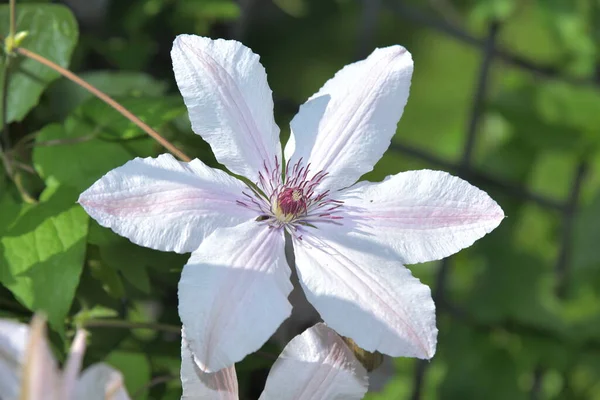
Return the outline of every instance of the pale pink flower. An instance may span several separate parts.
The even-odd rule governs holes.
[[[80,370],[85,349],[86,331],[78,330],[72,344],[68,358],[63,370],[60,370],[47,342],[45,319],[36,314],[29,325],[0,318],[0,397],[4,400],[73,400],[77,399],[96,400],[130,400],[124,387],[122,374],[106,364],[100,363],[90,366],[80,375]]]
[[[259,400],[308,400],[312,399],[327,400],[350,400],[363,398],[368,388],[368,379],[367,372],[341,338],[324,324],[319,323],[297,336],[288,343],[272,367]],[[238,387],[235,367],[231,366],[214,373],[205,373],[198,368],[183,333],[181,377],[183,392],[182,400],[238,400]]]
[[[251,184],[194,160],[189,163],[179,162],[169,155],[134,160],[108,173],[80,196],[79,202],[94,219],[135,243],[158,250],[193,253],[182,273],[179,288],[179,311],[191,349],[204,372],[213,372],[229,366],[260,347],[289,315],[290,271],[284,255],[285,232],[291,237],[299,279],[306,296],[331,328],[355,341],[361,348],[394,356],[433,357],[436,343],[435,309],[428,286],[422,284],[402,265],[436,260],[455,253],[497,227],[504,215],[500,207],[484,192],[447,173],[427,170],[399,173],[379,183],[355,182],[372,168],[387,149],[407,101],[413,65],[409,52],[399,45],[375,50],[367,59],[344,67],[301,107],[291,124],[291,134],[282,159],[278,128],[274,122],[272,94],[258,56],[238,42],[183,35],[177,38],[171,51],[176,80],[188,108],[193,130],[209,143],[218,161],[233,173],[245,177]]]

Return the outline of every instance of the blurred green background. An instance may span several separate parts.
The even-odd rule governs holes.
[[[366,399],[600,399],[600,158],[597,151],[600,143],[600,1],[594,0],[128,0],[18,1],[17,29],[30,31],[22,45],[68,68],[116,99],[190,155],[216,167],[208,146],[191,132],[183,103],[176,89],[169,54],[172,41],[179,32],[240,39],[262,57],[275,97],[275,112],[285,137],[296,108],[344,65],[368,55],[376,47],[402,43],[413,54],[415,69],[409,101],[390,150],[365,179],[374,180],[409,169],[442,169],[461,176],[490,193],[509,216],[496,231],[447,261],[411,266],[413,273],[432,287],[438,308],[439,341],[437,354],[430,363],[406,359],[386,360]],[[16,58],[9,65],[5,118],[10,132],[11,171],[0,165],[0,316],[29,320],[33,309],[48,313],[56,354],[63,358],[76,322],[84,323],[92,333],[85,364],[105,360],[123,371],[129,392],[137,399],[178,399],[180,395],[177,281],[186,257],[139,248],[96,224],[74,203],[79,193],[109,170],[135,157],[160,154],[163,150],[126,119],[70,82],[32,60]],[[242,399],[257,399],[272,359],[253,354],[237,366]],[[0,6],[0,33],[8,34],[8,6]],[[262,350],[277,355],[282,347],[273,341]]]

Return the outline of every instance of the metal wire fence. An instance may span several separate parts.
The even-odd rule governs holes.
[[[424,150],[400,144],[392,144],[393,149],[404,154],[418,158],[437,167],[452,171],[463,178],[486,187],[494,187],[511,196],[523,201],[530,201],[550,210],[560,213],[562,222],[558,256],[555,263],[556,284],[555,288],[558,298],[563,297],[568,279],[571,251],[571,241],[574,217],[577,211],[578,199],[588,166],[585,160],[580,160],[573,177],[571,189],[566,201],[559,201],[531,191],[526,188],[498,178],[476,169],[472,164],[473,152],[478,136],[480,122],[487,98],[491,68],[494,60],[500,60],[526,70],[542,78],[563,80],[575,84],[588,84],[597,82],[579,79],[564,75],[554,66],[540,65],[512,54],[498,47],[497,38],[503,24],[493,21],[489,24],[486,37],[478,38],[444,20],[435,18],[400,1],[387,1],[383,2],[364,0],[365,13],[376,4],[389,12],[393,12],[398,18],[407,19],[453,37],[466,44],[476,47],[481,52],[481,61],[467,126],[465,130],[465,136],[461,159],[456,163],[447,162]],[[439,316],[446,313],[467,323],[476,323],[473,319],[463,314],[452,305],[452,299],[447,298],[446,289],[449,275],[452,271],[452,257],[443,260],[440,264],[433,293]],[[418,360],[416,365],[413,383],[412,400],[422,399],[424,381],[427,377],[428,362]],[[538,398],[544,370],[539,366],[533,372],[534,380],[531,387],[531,398]],[[512,326],[512,330],[536,329],[528,326]],[[545,337],[549,332],[541,332]],[[589,345],[598,346],[598,342]]]
[[[598,85],[598,79],[582,79],[563,74],[558,67],[551,65],[541,65],[511,53],[499,47],[497,39],[503,23],[496,21],[489,22],[486,37],[476,37],[449,21],[435,16],[398,0],[362,0],[363,10],[363,20],[358,48],[358,58],[364,57],[369,51],[380,13],[393,13],[396,18],[412,22],[450,36],[463,43],[479,49],[481,59],[477,81],[474,91],[460,159],[454,162],[445,160],[426,150],[396,141],[391,145],[391,149],[404,155],[416,158],[434,167],[449,171],[479,186],[498,190],[521,201],[532,202],[546,209],[561,214],[561,229],[558,255],[555,264],[555,292],[559,298],[564,296],[569,274],[574,217],[577,212],[579,195],[589,166],[585,160],[580,160],[573,177],[569,194],[566,200],[562,201],[534,192],[523,186],[489,174],[485,171],[479,170],[473,165],[473,154],[477,143],[480,124],[487,100],[492,64],[496,61],[507,63],[527,71],[540,78],[559,80],[578,85]],[[454,305],[447,293],[447,286],[452,269],[452,257],[442,260],[437,273],[433,293],[439,317],[445,314],[479,329],[492,330],[499,327],[481,323]],[[411,399],[418,400],[423,398],[423,390],[429,364],[427,361],[416,360]],[[516,323],[501,327],[518,334],[526,332],[550,338],[555,334],[535,326]],[[543,368],[539,365],[533,372],[533,380],[530,396],[533,400],[538,398],[544,373]],[[590,341],[583,346],[599,348],[600,343]]]

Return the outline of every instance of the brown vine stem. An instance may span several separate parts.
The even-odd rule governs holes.
[[[85,81],[72,72],[62,67],[40,55],[24,48],[18,47],[14,50],[19,54],[34,60],[58,72],[68,79],[82,87],[112,107],[121,114],[143,130],[166,149],[181,160],[187,162],[191,161],[191,158],[184,153],[167,140],[136,116],[106,94]]]

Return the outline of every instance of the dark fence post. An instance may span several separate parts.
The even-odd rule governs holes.
[[[479,125],[486,100],[489,78],[492,62],[494,58],[497,35],[500,27],[499,22],[492,22],[489,27],[487,38],[485,42],[484,51],[477,84],[473,100],[471,115],[468,125],[466,138],[459,168],[462,174],[467,175],[469,174],[471,167],[473,153],[476,143],[476,139]],[[446,286],[451,264],[451,258],[446,258],[441,261],[433,291],[433,296],[437,311],[438,316],[444,312]],[[413,384],[412,400],[420,400],[422,395],[422,389],[426,375],[428,361],[417,360]]]

